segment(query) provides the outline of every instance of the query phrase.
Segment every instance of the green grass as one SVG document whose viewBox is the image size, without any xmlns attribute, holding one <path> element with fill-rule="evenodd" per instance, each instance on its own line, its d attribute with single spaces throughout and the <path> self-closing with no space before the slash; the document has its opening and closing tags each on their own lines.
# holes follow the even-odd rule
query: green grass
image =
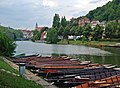
<svg viewBox="0 0 120 88">
<path fill-rule="evenodd" d="M 18 76 L 20 77 L 16 76 L 12 75 L 12 74 L 1 71 L 0 72 L 0 88 L 44 88 L 40 85 L 39 85 L 32 81 L 24 79 L 25 78 Z"/>
<path fill-rule="evenodd" d="M 0 58 L 0 69 L 5 69 L 6 71 L 3 71 L 0 70 L 0 88 L 44 88 L 40 85 L 39 85 L 32 81 L 26 79 L 20 76 L 16 76 L 11 74 L 14 72 L 15 73 L 19 74 L 18 73 L 18 71 L 9 66 L 5 61 L 4 63 L 4 60 Z M 12 73 L 7 73 L 6 70 L 7 71 L 13 72 Z"/>
<path fill-rule="evenodd" d="M 114 42 L 104 41 L 82 41 L 76 40 L 78 41 L 69 40 L 69 45 L 70 44 L 80 45 L 93 46 L 97 46 L 95 47 L 99 46 L 97 47 L 102 46 L 108 46 L 112 44 L 116 44 L 118 42 Z M 63 41 L 58 42 L 58 44 L 68 44 L 68 42 L 65 40 L 61 40 Z"/>
<path fill-rule="evenodd" d="M 8 64 L 5 62 L 4 61 L 4 60 L 0 58 L 0 69 L 4 69 L 8 71 L 13 72 L 18 74 L 18 71 L 14 69 Z"/>
</svg>

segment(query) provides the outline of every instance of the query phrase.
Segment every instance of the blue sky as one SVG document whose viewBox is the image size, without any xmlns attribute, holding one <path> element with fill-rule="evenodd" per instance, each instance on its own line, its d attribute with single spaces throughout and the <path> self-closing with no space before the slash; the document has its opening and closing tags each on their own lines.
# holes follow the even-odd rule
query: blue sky
<svg viewBox="0 0 120 88">
<path fill-rule="evenodd" d="M 39 26 L 46 26 L 51 27 L 53 17 L 55 13 L 57 13 L 61 16 L 59 17 L 65 16 L 68 20 L 73 17 L 77 17 L 81 16 L 86 15 L 89 11 L 101 6 L 112 0 L 1 0 L 0 3 L 0 24 L 5 26 L 9 26 L 15 28 L 21 28 L 34 29 L 35 25 L 36 21 L 37 22 Z"/>
</svg>

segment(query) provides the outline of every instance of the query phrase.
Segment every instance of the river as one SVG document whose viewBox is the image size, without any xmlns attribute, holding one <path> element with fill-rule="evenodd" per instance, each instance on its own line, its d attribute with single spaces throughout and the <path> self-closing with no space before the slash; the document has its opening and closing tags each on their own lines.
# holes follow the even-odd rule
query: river
<svg viewBox="0 0 120 88">
<path fill-rule="evenodd" d="M 82 60 L 89 60 L 93 62 L 94 63 L 110 64 L 115 64 L 120 66 L 120 48 L 113 48 L 107 47 L 97 48 L 85 46 L 79 45 L 64 45 L 50 44 L 40 43 L 36 43 L 29 41 L 17 41 L 16 44 L 17 42 L 17 47 L 15 51 L 16 51 L 17 55 L 19 53 L 34 54 L 47 55 L 56 55 L 60 56 L 61 55 L 65 55 L 72 56 L 74 58 L 80 58 Z"/>
</svg>

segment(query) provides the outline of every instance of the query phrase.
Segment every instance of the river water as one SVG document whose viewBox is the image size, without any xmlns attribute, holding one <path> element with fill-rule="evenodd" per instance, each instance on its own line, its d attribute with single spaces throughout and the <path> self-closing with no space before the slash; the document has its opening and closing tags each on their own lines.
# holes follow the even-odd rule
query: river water
<svg viewBox="0 0 120 88">
<path fill-rule="evenodd" d="M 98 48 L 91 47 L 79 45 L 64 45 L 50 44 L 40 43 L 36 43 L 29 41 L 19 41 L 15 42 L 17 43 L 16 53 L 20 53 L 33 54 L 48 55 L 56 55 L 60 56 L 61 55 L 65 55 L 72 56 L 74 58 L 78 58 L 82 60 L 89 60 L 93 62 L 94 63 L 110 64 L 116 64 L 120 66 L 120 48 L 116 48 L 104 47 L 100 49 Z"/>
</svg>

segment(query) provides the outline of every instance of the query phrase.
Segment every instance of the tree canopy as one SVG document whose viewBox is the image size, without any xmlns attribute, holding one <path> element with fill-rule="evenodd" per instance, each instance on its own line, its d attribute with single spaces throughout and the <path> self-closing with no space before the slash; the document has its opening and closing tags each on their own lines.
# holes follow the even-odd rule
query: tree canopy
<svg viewBox="0 0 120 88">
<path fill-rule="evenodd" d="M 59 14 L 55 14 L 55 16 L 53 18 L 53 23 L 52 27 L 53 27 L 56 28 L 54 27 L 59 28 L 60 26 L 60 19 Z"/>
<path fill-rule="evenodd" d="M 92 20 L 98 20 L 102 21 L 107 20 L 105 21 L 116 20 L 120 20 L 120 0 L 114 0 L 111 2 L 109 2 L 105 5 L 101 7 L 99 7 L 89 12 L 86 16 Z"/>
<path fill-rule="evenodd" d="M 0 55 L 5 56 L 12 56 L 16 47 L 16 43 L 6 35 L 0 32 Z"/>
</svg>

